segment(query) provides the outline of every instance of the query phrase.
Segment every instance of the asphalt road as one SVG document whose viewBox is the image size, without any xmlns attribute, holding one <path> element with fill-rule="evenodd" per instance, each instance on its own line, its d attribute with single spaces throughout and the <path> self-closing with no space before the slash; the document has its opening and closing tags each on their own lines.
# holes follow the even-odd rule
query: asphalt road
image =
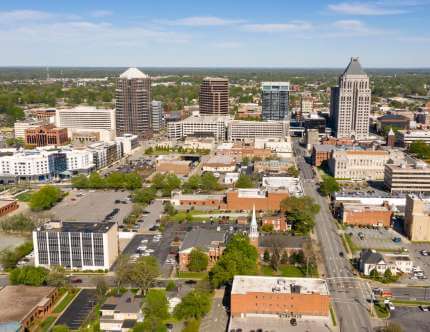
<svg viewBox="0 0 430 332">
<path fill-rule="evenodd" d="M 313 198 L 321 208 L 316 217 L 316 224 L 315 231 L 319 241 L 326 271 L 325 277 L 327 281 L 340 326 L 340 331 L 372 331 L 372 325 L 369 314 L 370 307 L 367 301 L 370 297 L 370 288 L 367 283 L 356 278 L 352 273 L 352 268 L 347 258 L 340 257 L 340 252 L 344 252 L 344 248 L 341 240 L 337 233 L 337 229 L 330 211 L 327 200 L 318 194 L 317 187 L 313 180 L 313 170 L 311 166 L 307 164 L 304 158 L 305 151 L 294 141 L 294 149 L 297 163 L 303 181 L 305 194 Z"/>
<path fill-rule="evenodd" d="M 426 301 L 430 301 L 430 285 L 427 287 L 392 287 L 388 289 L 392 292 L 394 298 L 401 300 L 410 300 L 414 301 L 415 300 L 420 301 L 424 300 Z"/>
</svg>

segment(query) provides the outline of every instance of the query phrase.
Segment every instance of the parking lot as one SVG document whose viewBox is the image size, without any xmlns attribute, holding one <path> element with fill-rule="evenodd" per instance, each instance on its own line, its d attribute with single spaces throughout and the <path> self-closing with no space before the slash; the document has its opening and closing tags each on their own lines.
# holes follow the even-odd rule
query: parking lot
<svg viewBox="0 0 430 332">
<path fill-rule="evenodd" d="M 67 326 L 71 330 L 78 330 L 83 323 L 91 312 L 96 304 L 96 289 L 82 289 L 81 291 L 74 300 L 59 318 L 55 325 L 63 325 Z"/>
<path fill-rule="evenodd" d="M 411 243 L 406 247 L 408 248 L 410 257 L 413 261 L 415 266 L 420 268 L 423 272 L 426 277 L 430 277 L 430 243 Z M 407 280 L 408 284 L 418 284 L 416 285 L 424 284 L 428 285 L 428 279 L 420 280 L 415 278 L 411 279 L 410 278 Z M 421 253 L 424 249 L 428 254 L 425 256 Z"/>
<path fill-rule="evenodd" d="M 395 310 L 391 311 L 391 316 L 389 320 L 398 324 L 402 327 L 404 331 L 425 332 L 430 331 L 430 312 L 425 312 L 421 311 L 418 307 L 401 307 L 397 306 Z"/>
<path fill-rule="evenodd" d="M 387 230 L 383 228 L 375 229 L 362 228 L 354 227 L 348 227 L 345 232 L 348 234 L 352 234 L 352 239 L 355 245 L 360 248 L 364 249 L 368 248 L 371 249 L 388 251 L 390 250 L 395 251 L 399 251 L 407 245 L 409 241 L 401 235 L 394 231 L 390 229 Z M 401 241 L 396 243 L 392 240 L 396 237 L 401 239 Z M 361 239 L 360 234 L 362 234 Z"/>
<path fill-rule="evenodd" d="M 114 209 L 118 209 L 117 213 L 112 215 L 111 221 L 117 222 L 121 224 L 123 220 L 132 210 L 132 204 L 128 199 L 129 191 L 99 190 L 71 190 L 64 200 L 51 209 L 52 213 L 61 220 L 72 221 L 100 221 L 104 220 L 106 216 L 114 211 Z"/>
</svg>

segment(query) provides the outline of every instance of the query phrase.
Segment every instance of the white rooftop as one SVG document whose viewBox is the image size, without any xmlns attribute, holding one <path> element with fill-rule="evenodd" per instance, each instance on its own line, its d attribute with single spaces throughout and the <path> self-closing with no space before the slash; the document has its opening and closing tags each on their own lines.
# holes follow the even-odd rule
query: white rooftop
<svg viewBox="0 0 430 332">
<path fill-rule="evenodd" d="M 300 294 L 312 294 L 314 293 L 322 295 L 329 295 L 327 284 L 325 280 L 318 278 L 295 278 L 277 277 L 255 276 L 235 276 L 233 282 L 231 294 L 242 294 L 259 292 L 270 293 L 291 293 L 292 286 L 300 286 Z"/>
<path fill-rule="evenodd" d="M 120 78 L 133 79 L 144 78 L 148 78 L 149 76 L 145 74 L 137 68 L 133 67 L 130 68 L 125 71 L 125 72 L 120 75 Z"/>
</svg>

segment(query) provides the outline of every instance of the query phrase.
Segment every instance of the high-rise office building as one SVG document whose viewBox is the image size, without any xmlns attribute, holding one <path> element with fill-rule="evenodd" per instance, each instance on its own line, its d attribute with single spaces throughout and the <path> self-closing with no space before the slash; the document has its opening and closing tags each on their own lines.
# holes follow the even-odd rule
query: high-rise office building
<svg viewBox="0 0 430 332">
<path fill-rule="evenodd" d="M 284 120 L 288 118 L 288 114 L 289 94 L 290 86 L 289 82 L 262 82 L 261 86 L 262 112 L 262 120 Z"/>
<path fill-rule="evenodd" d="M 224 115 L 228 114 L 229 110 L 229 83 L 228 79 L 224 78 L 218 78 L 206 77 L 203 81 L 200 87 L 199 104 L 199 110 L 200 114 L 205 115 Z"/>
<path fill-rule="evenodd" d="M 333 128 L 336 137 L 341 138 L 348 137 L 358 139 L 364 139 L 368 137 L 369 133 L 369 120 L 371 105 L 371 93 L 368 75 L 363 71 L 358 58 L 353 57 L 343 74 L 339 78 L 338 86 L 331 88 L 331 96 L 330 115 Z"/>
<path fill-rule="evenodd" d="M 162 102 L 160 101 L 155 101 L 155 100 L 151 102 L 152 125 L 152 129 L 154 132 L 158 132 L 162 129 L 164 128 L 164 106 Z"/>
<path fill-rule="evenodd" d="M 143 73 L 138 68 L 129 68 L 128 70 L 121 74 L 117 82 L 116 95 L 116 128 L 117 136 L 122 136 L 125 134 L 132 134 L 137 135 L 141 138 L 150 136 L 151 130 L 151 80 L 149 76 Z"/>
</svg>

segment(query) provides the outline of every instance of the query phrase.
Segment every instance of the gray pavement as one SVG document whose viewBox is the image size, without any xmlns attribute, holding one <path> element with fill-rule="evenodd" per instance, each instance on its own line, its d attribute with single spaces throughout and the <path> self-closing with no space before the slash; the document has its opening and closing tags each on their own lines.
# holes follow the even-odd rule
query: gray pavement
<svg viewBox="0 0 430 332">
<path fill-rule="evenodd" d="M 394 231 L 390 229 L 387 230 L 383 228 L 378 229 L 364 228 L 353 227 L 349 227 L 344 231 L 349 234 L 353 233 L 352 234 L 352 240 L 356 246 L 362 249 L 371 249 L 387 251 L 400 251 L 406 244 L 404 239 L 399 243 L 395 243 L 393 240 L 394 237 L 402 237 L 401 235 Z M 361 233 L 365 236 L 362 241 L 357 234 Z"/>
<path fill-rule="evenodd" d="M 225 331 L 227 327 L 228 319 L 228 314 L 224 308 L 223 303 L 223 298 L 224 290 L 220 289 L 215 292 L 210 312 L 204 317 L 201 323 L 200 328 L 200 332 Z"/>
<path fill-rule="evenodd" d="M 163 200 L 157 199 L 153 201 L 152 201 L 150 205 L 148 205 L 145 209 L 145 211 L 150 213 L 143 214 L 142 220 L 143 219 L 144 220 L 143 224 L 141 226 L 141 231 L 147 231 L 156 224 L 156 221 L 160 218 L 164 208 L 163 205 Z"/>
<path fill-rule="evenodd" d="M 326 273 L 325 277 L 329 279 L 329 288 L 340 326 L 341 331 L 372 331 L 372 324 L 369 315 L 370 308 L 367 300 L 370 296 L 370 289 L 366 282 L 354 278 L 351 265 L 347 258 L 340 257 L 339 253 L 344 251 L 344 247 L 338 234 L 336 225 L 329 209 L 328 202 L 326 199 L 320 196 L 313 181 L 313 171 L 311 167 L 304 159 L 304 150 L 295 142 L 293 146 L 296 156 L 297 165 L 301 172 L 301 177 L 304 183 L 304 188 L 305 194 L 313 198 L 321 208 L 316 217 L 316 224 L 315 231 L 319 240 L 322 254 L 326 269 Z"/>
<path fill-rule="evenodd" d="M 397 306 L 395 310 L 391 311 L 391 315 L 389 320 L 398 324 L 402 327 L 404 332 L 426 332 L 430 331 L 430 312 L 422 312 L 419 308 L 415 307 L 401 307 Z"/>
</svg>

